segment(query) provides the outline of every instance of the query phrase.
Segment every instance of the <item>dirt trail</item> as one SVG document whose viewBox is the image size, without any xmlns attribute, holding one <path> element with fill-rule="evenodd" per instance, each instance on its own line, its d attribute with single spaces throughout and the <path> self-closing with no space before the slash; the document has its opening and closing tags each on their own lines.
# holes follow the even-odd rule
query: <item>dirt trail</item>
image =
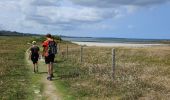
<svg viewBox="0 0 170 100">
<path fill-rule="evenodd" d="M 47 72 L 47 71 L 46 67 L 47 68 L 44 62 L 44 59 L 40 59 L 39 62 L 39 73 L 43 73 L 44 73 L 44 74 L 41 74 L 41 78 L 40 82 L 41 82 L 43 87 L 42 92 L 41 94 L 40 91 L 41 90 L 34 90 L 34 92 L 36 95 L 35 100 L 43 100 L 41 99 L 50 100 L 62 100 L 59 98 L 59 94 L 58 94 L 55 86 L 53 82 L 51 81 L 49 81 L 45 78 L 47 77 L 47 73 L 46 73 L 43 72 Z M 28 57 L 29 57 L 28 50 L 25 55 L 26 59 L 27 62 L 31 69 L 32 69 L 32 63 L 29 59 L 28 61 Z"/>
</svg>

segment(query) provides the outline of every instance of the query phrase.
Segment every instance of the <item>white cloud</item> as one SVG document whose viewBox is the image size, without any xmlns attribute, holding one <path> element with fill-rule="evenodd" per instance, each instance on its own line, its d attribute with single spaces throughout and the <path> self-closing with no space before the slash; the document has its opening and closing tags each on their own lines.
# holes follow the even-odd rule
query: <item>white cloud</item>
<svg viewBox="0 0 170 100">
<path fill-rule="evenodd" d="M 24 30 L 30 30 L 35 31 L 42 30 L 46 31 L 51 29 L 54 30 L 71 30 L 82 27 L 86 27 L 89 25 L 95 25 L 100 26 L 104 29 L 108 27 L 107 25 L 103 25 L 99 23 L 108 19 L 117 18 L 124 16 L 128 13 L 132 13 L 139 9 L 140 7 L 151 6 L 156 4 L 165 3 L 169 1 L 170 0 L 0 0 L 0 10 L 1 14 L 0 19 L 0 25 L 7 29 L 14 30 L 14 29 L 23 31 Z"/>
<path fill-rule="evenodd" d="M 157 4 L 164 3 L 170 1 L 170 0 L 71 0 L 73 3 L 85 6 L 98 7 L 103 7 L 105 8 L 110 7 L 121 6 L 126 5 L 127 7 L 127 5 L 142 6 L 147 6 Z"/>
<path fill-rule="evenodd" d="M 58 6 L 62 0 L 33 0 L 31 3 L 31 5 L 40 6 Z"/>
<path fill-rule="evenodd" d="M 106 18 L 109 18 L 110 16 L 114 16 L 115 14 L 114 10 L 110 11 L 105 9 L 97 9 L 84 7 L 80 9 L 75 8 L 71 7 L 41 7 L 37 8 L 37 11 L 35 15 L 38 15 L 42 17 L 47 17 L 45 18 L 49 19 L 49 23 L 68 23 L 69 25 L 70 21 L 72 23 L 82 22 L 86 23 L 90 22 L 94 22 L 102 20 Z M 109 13 L 109 17 L 108 15 Z"/>
</svg>

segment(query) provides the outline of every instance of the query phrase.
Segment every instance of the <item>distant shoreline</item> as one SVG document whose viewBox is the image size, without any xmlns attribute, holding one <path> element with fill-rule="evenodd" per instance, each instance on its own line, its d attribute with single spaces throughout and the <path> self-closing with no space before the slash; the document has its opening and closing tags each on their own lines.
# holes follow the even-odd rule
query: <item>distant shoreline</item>
<svg viewBox="0 0 170 100">
<path fill-rule="evenodd" d="M 99 43 L 104 44 L 102 43 L 107 44 L 105 43 L 109 44 L 112 43 L 116 44 L 114 43 L 119 44 L 119 43 L 122 44 L 170 44 L 170 40 L 166 39 L 168 40 L 164 39 L 134 39 L 128 38 L 130 39 L 126 38 L 91 38 L 85 37 L 87 38 L 80 37 L 82 38 L 68 37 L 70 38 L 66 37 L 68 38 L 62 38 L 63 40 L 68 41 L 74 42 L 87 43 Z"/>
<path fill-rule="evenodd" d="M 73 41 L 71 42 L 79 45 L 94 46 L 109 47 L 145 47 L 160 46 L 170 46 L 169 44 L 159 44 L 145 43 L 107 43 L 93 42 L 73 42 Z"/>
</svg>

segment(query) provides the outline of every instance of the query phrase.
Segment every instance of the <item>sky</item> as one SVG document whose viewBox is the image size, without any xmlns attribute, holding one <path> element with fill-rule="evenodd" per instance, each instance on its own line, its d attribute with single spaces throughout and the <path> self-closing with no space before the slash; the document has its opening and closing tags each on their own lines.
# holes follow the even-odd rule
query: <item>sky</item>
<svg viewBox="0 0 170 100">
<path fill-rule="evenodd" d="M 62 35 L 70 36 L 91 37 L 106 37 L 129 38 L 133 38 L 166 39 L 170 39 L 170 0 L 0 0 L 0 30 L 6 30 L 22 32 L 29 33 L 44 34 L 48 33 Z"/>
</svg>

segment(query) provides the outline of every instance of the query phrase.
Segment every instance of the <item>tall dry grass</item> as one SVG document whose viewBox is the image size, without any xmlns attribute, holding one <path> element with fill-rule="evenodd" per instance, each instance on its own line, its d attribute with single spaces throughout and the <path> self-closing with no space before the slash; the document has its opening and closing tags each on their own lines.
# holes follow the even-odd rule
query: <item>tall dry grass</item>
<svg viewBox="0 0 170 100">
<path fill-rule="evenodd" d="M 99 100 L 128 100 L 137 100 L 135 99 L 144 100 L 168 100 L 170 97 L 170 47 L 159 47 L 137 48 L 116 48 L 116 63 L 115 78 L 113 81 L 112 74 L 112 66 L 111 68 L 112 60 L 112 56 L 111 52 L 112 48 L 100 47 L 84 47 L 83 52 L 83 63 L 80 63 L 80 46 L 73 45 L 69 45 L 69 52 L 68 59 L 64 61 L 60 54 L 57 59 L 59 63 L 57 64 L 56 71 L 62 82 L 64 82 L 65 86 L 70 89 L 70 93 L 78 99 Z M 62 45 L 60 49 L 65 52 L 65 45 Z"/>
</svg>

